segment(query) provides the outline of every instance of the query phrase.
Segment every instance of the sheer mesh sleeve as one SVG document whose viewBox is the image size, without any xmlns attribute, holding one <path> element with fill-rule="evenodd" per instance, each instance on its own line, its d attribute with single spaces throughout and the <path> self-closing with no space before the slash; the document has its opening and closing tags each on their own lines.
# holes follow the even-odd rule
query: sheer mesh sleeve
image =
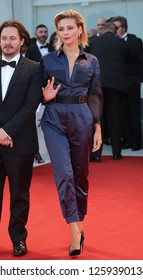
<svg viewBox="0 0 143 280">
<path fill-rule="evenodd" d="M 94 73 L 90 82 L 90 84 L 88 92 L 88 105 L 93 115 L 94 124 L 95 123 L 100 123 L 101 116 L 102 112 L 103 102 L 103 98 L 101 85 L 100 78 L 100 69 L 99 65 L 98 60 L 96 60 L 95 73 Z"/>
</svg>

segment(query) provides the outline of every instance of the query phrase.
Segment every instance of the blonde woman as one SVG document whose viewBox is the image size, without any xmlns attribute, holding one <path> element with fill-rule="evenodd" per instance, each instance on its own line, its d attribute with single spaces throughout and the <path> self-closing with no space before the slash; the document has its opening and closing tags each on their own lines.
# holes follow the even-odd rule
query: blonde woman
<svg viewBox="0 0 143 280">
<path fill-rule="evenodd" d="M 55 16 L 54 21 L 58 39 L 56 45 L 56 51 L 42 58 L 41 64 L 43 63 L 46 86 L 42 89 L 46 105 L 42 120 L 42 127 L 53 170 L 63 216 L 70 227 L 71 233 L 71 240 L 68 252 L 69 256 L 75 256 L 80 254 L 82 250 L 84 241 L 83 222 L 85 216 L 87 212 L 88 186 L 88 173 L 89 153 L 91 145 L 93 126 L 95 127 L 95 131 L 93 145 L 93 153 L 101 147 L 101 134 L 100 121 L 102 106 L 102 93 L 100 83 L 100 74 L 99 65 L 97 59 L 93 56 L 84 52 L 83 48 L 88 44 L 85 22 L 81 14 L 73 10 L 68 10 L 60 13 Z"/>
</svg>

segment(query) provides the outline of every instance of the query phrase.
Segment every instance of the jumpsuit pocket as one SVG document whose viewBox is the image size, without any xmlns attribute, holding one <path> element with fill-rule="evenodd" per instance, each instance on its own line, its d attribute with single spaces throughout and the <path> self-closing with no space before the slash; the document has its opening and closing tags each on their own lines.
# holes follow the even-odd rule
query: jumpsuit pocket
<svg viewBox="0 0 143 280">
<path fill-rule="evenodd" d="M 75 83 L 79 83 L 83 85 L 85 85 L 89 84 L 89 83 L 91 76 L 87 71 L 83 70 L 79 69 L 81 70 L 77 70 L 76 72 L 75 79 Z"/>
</svg>

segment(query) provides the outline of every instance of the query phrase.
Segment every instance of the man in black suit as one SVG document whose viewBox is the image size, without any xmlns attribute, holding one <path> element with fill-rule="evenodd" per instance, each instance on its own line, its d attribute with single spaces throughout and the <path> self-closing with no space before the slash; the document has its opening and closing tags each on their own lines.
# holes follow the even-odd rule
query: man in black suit
<svg viewBox="0 0 143 280">
<path fill-rule="evenodd" d="M 141 147 L 142 138 L 141 140 L 141 82 L 143 82 L 143 44 L 141 39 L 137 37 L 133 34 L 130 34 L 126 31 L 128 30 L 128 26 L 126 18 L 121 16 L 112 18 L 112 20 L 115 24 L 117 28 L 117 35 L 124 40 L 130 49 L 132 55 L 132 59 L 129 64 L 127 64 L 128 88 L 128 92 L 126 95 L 125 111 L 126 113 L 124 121 L 124 125 L 123 138 L 124 139 L 123 148 L 132 148 L 133 151 L 139 150 Z"/>
<path fill-rule="evenodd" d="M 44 24 L 40 24 L 36 27 L 35 32 L 35 36 L 36 40 L 35 43 L 31 44 L 27 49 L 27 51 L 25 55 L 28 58 L 37 62 L 40 62 L 42 56 L 47 54 L 49 52 L 53 51 L 53 47 L 49 44 L 47 43 L 48 33 L 48 29 Z"/>
<path fill-rule="evenodd" d="M 49 52 L 53 51 L 53 46 L 47 43 L 48 33 L 48 28 L 44 24 L 40 24 L 36 27 L 35 32 L 35 43 L 31 44 L 27 49 L 25 56 L 30 59 L 37 62 L 40 62 L 42 56 L 47 54 Z M 41 155 L 39 151 L 35 154 L 35 159 L 39 164 L 44 162 Z M 39 124 L 36 125 L 39 126 Z"/>
<path fill-rule="evenodd" d="M 101 72 L 101 83 L 103 95 L 103 105 L 102 124 L 102 128 L 103 140 L 104 138 L 104 133 L 105 129 L 107 129 L 111 143 L 113 156 L 113 159 L 118 160 L 122 158 L 121 153 L 121 147 L 122 125 L 122 105 L 127 88 L 126 87 L 125 62 L 125 61 L 129 59 L 129 51 L 127 46 L 125 42 L 120 39 L 116 37 L 116 27 L 114 23 L 110 22 L 104 25 L 103 29 L 103 33 L 100 37 L 95 36 L 91 38 L 89 47 L 88 52 L 94 55 L 98 58 Z M 101 153 L 101 149 L 97 152 L 91 157 L 91 161 L 94 161 L 94 156 L 96 161 L 100 161 Z"/>
<path fill-rule="evenodd" d="M 40 64 L 32 61 L 21 55 L 25 53 L 27 40 L 28 40 L 27 32 L 22 24 L 16 20 L 9 20 L 1 24 L 0 29 L 0 43 L 2 56 L 0 59 L 0 77 L 1 81 L 0 94 L 0 218 L 2 213 L 2 204 L 4 187 L 6 176 L 8 176 L 10 195 L 10 208 L 9 233 L 13 246 L 13 255 L 20 256 L 26 254 L 27 250 L 26 243 L 27 233 L 26 224 L 28 219 L 29 207 L 29 192 L 32 176 L 34 156 L 38 149 L 38 145 L 37 132 L 35 122 L 35 112 L 42 99 L 42 92 L 43 76 Z"/>
</svg>

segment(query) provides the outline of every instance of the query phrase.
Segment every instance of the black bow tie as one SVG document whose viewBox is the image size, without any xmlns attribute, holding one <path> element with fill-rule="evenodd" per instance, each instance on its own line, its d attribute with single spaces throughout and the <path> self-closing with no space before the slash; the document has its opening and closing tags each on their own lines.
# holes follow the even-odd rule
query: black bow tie
<svg viewBox="0 0 143 280">
<path fill-rule="evenodd" d="M 47 44 L 39 47 L 41 48 L 39 49 L 46 48 L 49 46 Z"/>
<path fill-rule="evenodd" d="M 16 67 L 16 61 L 14 61 L 8 62 L 4 60 L 0 60 L 0 66 L 2 67 L 8 65 L 14 68 Z"/>
</svg>

